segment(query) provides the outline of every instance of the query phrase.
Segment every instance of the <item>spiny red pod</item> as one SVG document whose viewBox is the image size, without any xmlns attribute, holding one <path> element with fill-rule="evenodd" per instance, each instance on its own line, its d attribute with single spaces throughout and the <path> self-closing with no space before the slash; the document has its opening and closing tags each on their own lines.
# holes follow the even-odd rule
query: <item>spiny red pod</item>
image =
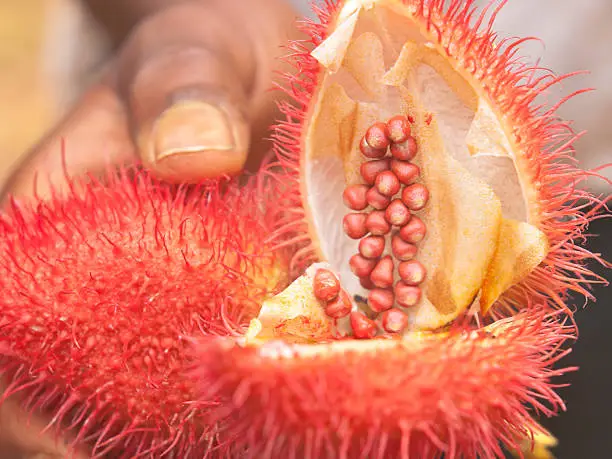
<svg viewBox="0 0 612 459">
<path fill-rule="evenodd" d="M 313 46 L 295 47 L 292 59 L 300 69 L 312 69 L 295 76 L 291 86 L 303 88 L 287 115 L 296 122 L 279 124 L 276 148 L 295 184 L 287 187 L 286 199 L 305 212 L 279 225 L 279 234 L 303 241 L 293 261 L 293 266 L 306 266 L 314 260 L 327 260 L 335 269 L 344 270 L 355 246 L 336 238 L 337 231 L 325 218 L 339 198 L 329 172 L 336 171 L 340 184 L 373 183 L 378 172 L 391 168 L 387 158 L 377 161 L 388 162 L 375 173 L 362 174 L 366 163 L 357 147 L 369 126 L 398 115 L 407 116 L 419 153 L 412 159 L 420 171 L 419 182 L 430 196 L 427 205 L 406 226 L 423 222 L 423 231 L 399 231 L 405 241 L 419 244 L 418 260 L 426 267 L 432 281 L 445 279 L 433 291 L 425 281 L 422 305 L 415 308 L 412 326 L 421 329 L 440 328 L 467 310 L 478 292 L 483 313 L 519 311 L 526 303 L 543 303 L 554 297 L 558 307 L 565 307 L 561 299 L 570 288 L 588 294 L 586 286 L 598 277 L 583 274 L 583 258 L 570 255 L 575 249 L 573 236 L 580 233 L 595 213 L 584 213 L 581 206 L 568 204 L 584 198 L 601 207 L 596 198 L 580 191 L 574 184 L 581 172 L 568 166 L 559 167 L 557 159 L 566 156 L 572 137 L 560 139 L 554 112 L 540 114 L 534 100 L 544 80 L 535 78 L 532 84 L 523 85 L 525 66 L 514 72 L 515 57 L 490 41 L 492 34 L 480 36 L 471 3 L 431 4 L 418 0 L 365 2 L 353 0 L 324 8 L 321 24 L 311 29 Z M 372 15 L 379 17 L 401 48 L 391 49 L 385 32 L 373 30 L 366 33 L 357 26 Z M 367 97 L 361 100 L 337 75 L 348 73 Z M 390 99 L 398 108 L 396 113 L 387 114 Z M 423 39 L 415 40 L 401 30 L 410 30 Z M 457 148 L 446 145 L 454 135 L 456 142 Z M 454 127 L 442 134 L 440 124 Z M 505 240 L 518 241 L 512 246 L 498 243 Z M 501 268 L 508 263 L 516 268 L 509 271 Z M 457 126 L 455 119 L 465 120 L 465 126 Z M 352 137 L 347 135 L 346 125 L 352 126 Z M 544 282 L 554 273 L 554 282 Z"/>
<path fill-rule="evenodd" d="M 554 353 L 572 332 L 572 327 L 565 327 L 555 318 L 535 309 L 520 314 L 512 321 L 487 329 L 471 331 L 457 330 L 420 339 L 378 340 L 362 339 L 310 345 L 276 342 L 259 346 L 242 346 L 232 339 L 208 339 L 201 342 L 196 377 L 201 380 L 202 400 L 219 400 L 218 418 L 226 421 L 223 436 L 228 439 L 226 449 L 239 457 L 253 458 L 264 457 L 272 450 L 279 459 L 290 453 L 309 459 L 343 457 L 427 458 L 445 452 L 451 457 L 505 457 L 499 442 L 506 440 L 509 447 L 519 449 L 518 439 L 542 430 L 533 419 L 528 406 L 535 403 L 546 416 L 563 409 L 563 401 L 552 391 L 549 380 L 564 375 L 564 370 L 550 368 L 551 360 L 541 358 L 548 353 Z M 272 425 L 273 433 L 269 436 L 265 420 L 282 419 Z M 360 317 L 369 329 L 373 326 L 365 316 Z M 419 428 L 413 427 L 405 421 L 418 422 Z M 319 441 L 311 440 L 317 434 L 325 438 Z M 443 369 L 440 365 L 440 356 L 444 356 Z"/>
<path fill-rule="evenodd" d="M 258 312 L 263 300 L 287 284 L 287 260 L 266 245 L 274 208 L 261 212 L 262 201 L 252 184 L 241 190 L 231 183 L 221 192 L 221 183 L 213 182 L 193 188 L 175 189 L 152 180 L 146 173 L 127 171 L 107 177 L 104 185 L 92 179 L 72 181 L 69 195 L 46 202 L 22 201 L 0 217 L 0 370 L 6 384 L 5 395 L 19 395 L 29 411 L 48 415 L 51 427 L 74 439 L 74 445 L 86 447 L 93 457 L 161 457 L 164 452 L 171 452 L 171 457 L 203 457 L 212 446 L 209 439 L 214 426 L 206 422 L 206 411 L 192 405 L 199 395 L 193 380 L 184 377 L 193 362 L 193 340 L 205 335 L 230 336 L 240 332 Z"/>
<path fill-rule="evenodd" d="M 311 40 L 292 45 L 290 61 L 297 69 L 286 87 L 296 103 L 284 107 L 286 118 L 276 129 L 276 150 L 293 182 L 284 198 L 297 210 L 293 218 L 278 224 L 282 239 L 298 240 L 292 265 L 298 268 L 322 260 L 340 272 L 348 294 L 366 299 L 376 282 L 350 273 L 348 259 L 358 251 L 358 241 L 347 240 L 334 224 L 344 212 L 339 194 L 347 186 L 364 183 L 374 185 L 378 174 L 391 169 L 404 187 L 413 185 L 417 177 L 406 171 L 406 184 L 392 168 L 390 158 L 418 167 L 418 187 L 404 193 L 406 205 L 419 213 L 396 231 L 402 241 L 417 248 L 414 257 L 428 273 L 420 286 L 408 286 L 395 275 L 395 307 L 404 307 L 408 324 L 399 341 L 380 341 L 400 348 L 375 350 L 368 339 L 305 349 L 290 347 L 295 356 L 283 361 L 259 358 L 260 350 L 230 345 L 230 360 L 215 359 L 232 368 L 254 365 L 252 358 L 267 372 L 235 415 L 250 413 L 249 426 L 275 419 L 291 422 L 281 409 L 287 406 L 299 421 L 280 429 L 276 438 L 291 438 L 299 447 L 272 441 L 254 446 L 253 456 L 269 450 L 288 455 L 364 457 L 501 457 L 500 443 L 510 448 L 517 438 L 526 438 L 538 428 L 528 414 L 530 406 L 548 406 L 550 416 L 560 406 L 546 374 L 557 357 L 547 346 L 552 341 L 563 341 L 572 328 L 563 328 L 563 312 L 569 291 L 588 294 L 588 283 L 600 280 L 583 266 L 591 255 L 577 245 L 588 223 L 605 203 L 576 186 L 586 175 L 565 159 L 571 155 L 572 132 L 551 109 L 541 109 L 538 95 L 560 80 L 518 58 L 520 41 L 500 41 L 490 27 L 497 11 L 475 12 L 472 1 L 374 0 L 328 1 L 316 10 L 320 20 L 304 27 Z M 410 136 L 404 139 L 389 128 L 390 155 L 371 163 L 359 151 L 359 143 L 370 127 L 398 116 L 410 120 Z M 451 385 L 420 379 L 434 373 L 450 383 L 455 360 L 459 341 L 466 347 L 460 366 L 465 382 L 489 364 L 508 372 L 503 384 L 475 379 L 488 396 L 475 398 L 458 379 Z M 336 406 L 328 391 L 309 390 L 308 403 L 284 390 L 276 398 L 275 383 L 286 378 L 290 387 L 331 387 L 349 403 L 362 402 L 363 418 L 350 409 L 312 408 L 314 400 L 324 407 Z M 490 348 L 486 325 L 500 326 L 501 347 Z M 390 417 L 373 419 L 364 413 L 381 412 L 402 400 L 408 401 Z M 425 353 L 415 350 L 393 359 L 415 342 L 427 349 Z M 389 397 L 374 398 L 380 387 L 375 381 L 384 381 Z M 525 371 L 537 360 L 539 370 L 527 377 Z M 449 327 L 459 330 L 452 340 L 444 336 Z M 258 404 L 276 399 L 279 410 Z M 447 410 L 432 401 L 442 399 L 451 403 Z M 262 430 L 250 428 L 250 438 L 264 435 Z M 414 381 L 422 392 L 406 390 Z M 386 227 L 379 232 L 390 240 Z M 466 325 L 477 314 L 477 323 Z M 244 441 L 249 449 L 257 442 Z M 389 388 L 389 379 L 399 384 Z M 227 397 L 234 396 L 228 384 Z M 591 211 L 583 203 L 593 203 Z"/>
</svg>

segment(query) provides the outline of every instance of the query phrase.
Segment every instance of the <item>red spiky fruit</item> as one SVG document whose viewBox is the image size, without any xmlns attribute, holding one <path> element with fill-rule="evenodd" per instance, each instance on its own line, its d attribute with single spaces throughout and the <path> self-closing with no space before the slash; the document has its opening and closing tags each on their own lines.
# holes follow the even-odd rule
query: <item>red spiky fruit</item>
<svg viewBox="0 0 612 459">
<path fill-rule="evenodd" d="M 8 386 L 3 396 L 18 395 L 29 410 L 49 414 L 52 427 L 73 436 L 75 445 L 85 445 L 97 457 L 202 457 L 214 441 L 214 427 L 205 421 L 206 411 L 193 405 L 198 395 L 193 382 L 184 373 L 192 364 L 191 341 L 205 335 L 235 335 L 258 312 L 262 300 L 282 287 L 286 270 L 279 253 L 272 253 L 265 243 L 274 209 L 262 213 L 261 201 L 252 185 L 239 190 L 233 183 L 213 182 L 193 188 L 174 189 L 156 182 L 142 171 L 111 176 L 105 185 L 91 181 L 72 184 L 70 195 L 45 202 L 13 204 L 11 211 L 0 219 L 0 370 Z"/>
<path fill-rule="evenodd" d="M 504 457 L 501 446 L 518 449 L 519 441 L 538 429 L 528 406 L 534 406 L 542 415 L 551 415 L 565 406 L 552 389 L 551 380 L 568 370 L 553 370 L 549 367 L 563 354 L 556 351 L 573 332 L 573 327 L 561 324 L 555 315 L 534 309 L 520 314 L 513 320 L 484 329 L 469 331 L 460 327 L 445 334 L 415 335 L 398 340 L 349 341 L 312 345 L 272 342 L 257 346 L 243 346 L 230 339 L 205 340 L 201 342 L 197 376 L 201 383 L 203 400 L 221 400 L 217 408 L 213 408 L 226 427 L 222 434 L 225 451 L 232 457 L 248 458 L 273 457 L 299 457 L 308 459 L 357 458 L 424 458 L 445 456 L 449 458 Z"/>
<path fill-rule="evenodd" d="M 575 135 L 554 113 L 560 103 L 542 111 L 535 98 L 560 79 L 515 57 L 521 41 L 498 41 L 485 11 L 477 14 L 472 1 L 402 0 L 329 0 L 316 9 L 320 21 L 303 26 L 311 40 L 292 44 L 289 61 L 297 68 L 286 86 L 296 103 L 281 105 L 286 117 L 275 130 L 276 153 L 285 169 L 283 201 L 291 212 L 274 233 L 280 246 L 296 243 L 291 265 L 296 276 L 313 261 L 324 261 L 339 274 L 343 288 L 356 299 L 354 307 L 373 321 L 378 311 L 367 304 L 368 293 L 379 287 L 369 277 L 372 270 L 355 269 L 360 240 L 375 235 L 390 241 L 395 235 L 416 246 L 414 260 L 428 274 L 410 296 L 395 274 L 395 306 L 409 317 L 405 332 L 391 336 L 379 331 L 377 338 L 320 343 L 206 341 L 201 344 L 199 374 L 204 401 L 222 400 L 216 415 L 227 420 L 221 434 L 228 452 L 244 457 L 502 457 L 501 445 L 514 448 L 537 429 L 531 411 L 550 416 L 563 405 L 553 391 L 555 371 L 550 368 L 562 354 L 558 347 L 575 333 L 574 327 L 565 325 L 569 292 L 588 294 L 588 283 L 600 280 L 583 265 L 592 255 L 578 246 L 587 224 L 605 203 L 576 186 L 586 175 L 567 161 Z M 347 212 L 342 198 L 345 190 L 355 186 L 377 186 L 377 178 L 392 169 L 390 160 L 414 165 L 414 173 L 402 175 L 400 197 L 416 215 L 402 227 L 381 231 L 366 223 L 347 235 L 341 223 Z M 374 127 L 382 137 L 381 123 L 395 123 L 401 116 L 403 131 L 377 143 L 376 154 L 365 148 Z M 373 200 L 362 212 L 371 220 L 390 204 Z"/>
<path fill-rule="evenodd" d="M 288 92 L 296 103 L 282 106 L 287 119 L 276 127 L 276 150 L 294 184 L 287 187 L 287 205 L 302 212 L 293 211 L 293 218 L 279 223 L 279 242 L 295 233 L 302 235 L 301 250 L 296 250 L 293 266 L 305 266 L 314 261 L 326 261 L 344 277 L 345 286 L 350 294 L 366 297 L 368 292 L 351 273 L 348 261 L 360 242 L 348 240 L 338 223 L 346 213 L 341 195 L 346 187 L 375 184 L 376 172 L 363 177 L 361 170 L 370 161 L 358 148 L 371 127 L 388 121 L 397 140 L 413 136 L 418 150 L 407 157 L 419 172 L 416 185 L 406 184 L 403 189 L 419 190 L 429 195 L 425 207 L 415 214 L 428 230 L 416 256 L 431 275 L 423 286 L 422 301 L 409 312 L 411 330 L 434 330 L 463 315 L 478 294 L 482 313 L 494 317 L 508 316 L 528 303 L 538 304 L 552 300 L 562 309 L 570 291 L 589 296 L 589 283 L 602 281 L 583 266 L 592 255 L 579 246 L 585 228 L 604 203 L 577 186 L 587 177 L 596 174 L 579 170 L 571 159 L 575 137 L 567 122 L 559 120 L 555 111 L 567 98 L 545 109 L 536 98 L 562 79 L 517 57 L 522 40 L 499 40 L 491 27 L 498 9 L 487 20 L 487 10 L 476 12 L 473 1 L 383 0 L 329 1 L 316 9 L 320 21 L 303 26 L 311 40 L 292 44 L 289 62 L 298 70 L 288 78 Z M 380 162 L 391 160 L 394 142 Z M 395 132 L 404 129 L 404 137 Z M 406 191 L 406 198 L 416 198 Z"/>
</svg>

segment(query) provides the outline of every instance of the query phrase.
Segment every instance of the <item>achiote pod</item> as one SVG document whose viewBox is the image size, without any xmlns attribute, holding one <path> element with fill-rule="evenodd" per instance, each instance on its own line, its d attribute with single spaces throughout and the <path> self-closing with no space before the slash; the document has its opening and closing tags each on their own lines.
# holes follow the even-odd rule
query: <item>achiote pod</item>
<svg viewBox="0 0 612 459">
<path fill-rule="evenodd" d="M 491 27 L 504 2 L 491 3 L 485 11 L 477 12 L 472 1 L 330 0 L 315 8 L 319 20 L 301 25 L 309 40 L 291 44 L 288 60 L 295 68 L 284 86 L 295 102 L 281 106 L 286 116 L 275 129 L 276 153 L 283 167 L 284 202 L 291 211 L 278 225 L 272 237 L 279 247 L 293 246 L 292 273 L 298 275 L 313 262 L 324 261 L 354 302 L 350 319 L 334 320 L 330 339 L 305 341 L 300 333 L 271 333 L 285 319 L 309 318 L 302 308 L 283 300 L 261 310 L 244 342 L 218 341 L 201 345 L 200 377 L 205 400 L 221 399 L 219 418 L 230 416 L 225 434 L 232 451 L 246 451 L 246 457 L 331 457 L 354 458 L 503 457 L 501 446 L 515 449 L 540 431 L 533 414 L 552 416 L 565 405 L 554 392 L 555 378 L 566 370 L 551 368 L 564 354 L 560 346 L 575 335 L 568 299 L 571 292 L 589 296 L 589 284 L 602 281 L 583 265 L 594 256 L 580 246 L 589 222 L 607 203 L 580 188 L 581 181 L 593 174 L 576 169 L 572 160 L 574 133 L 554 112 L 571 96 L 548 108 L 539 105 L 538 96 L 563 79 L 519 59 L 520 40 L 500 40 Z M 304 286 L 299 279 L 291 290 L 294 299 Z M 379 332 L 370 334 L 370 322 L 377 324 Z"/>
<path fill-rule="evenodd" d="M 12 395 L 20 396 L 25 409 L 48 416 L 49 429 L 55 429 L 77 446 L 87 448 L 93 457 L 203 457 L 215 437 L 215 426 L 206 420 L 207 412 L 196 405 L 197 383 L 184 375 L 194 360 L 193 339 L 204 335 L 229 336 L 237 334 L 259 310 L 262 301 L 286 286 L 287 263 L 280 252 L 272 252 L 264 241 L 271 228 L 273 208 L 262 209 L 263 195 L 251 184 L 241 188 L 224 180 L 178 189 L 159 183 L 143 172 L 124 171 L 109 174 L 104 184 L 94 178 L 70 179 L 70 193 L 42 202 L 14 201 L 0 220 L 0 366 L 6 386 L 2 400 Z"/>
</svg>

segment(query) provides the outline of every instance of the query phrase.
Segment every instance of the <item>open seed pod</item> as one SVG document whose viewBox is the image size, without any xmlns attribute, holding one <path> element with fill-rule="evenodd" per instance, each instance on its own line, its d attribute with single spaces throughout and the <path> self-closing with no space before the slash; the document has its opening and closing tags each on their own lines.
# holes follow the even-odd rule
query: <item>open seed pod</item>
<svg viewBox="0 0 612 459">
<path fill-rule="evenodd" d="M 355 193 L 359 186 L 377 188 L 368 183 L 373 172 L 363 171 L 375 161 L 385 170 L 400 162 L 396 146 L 405 148 L 406 140 L 377 155 L 363 150 L 369 128 L 386 123 L 388 132 L 396 115 L 408 118 L 406 131 L 417 146 L 409 162 L 419 168 L 390 199 L 402 198 L 413 183 L 422 184 L 430 195 L 425 206 L 411 213 L 424 225 L 425 236 L 418 240 L 415 258 L 427 269 L 419 303 L 407 309 L 411 329 L 436 329 L 452 321 L 476 302 L 485 314 L 497 303 L 497 311 L 521 308 L 529 298 L 537 302 L 551 297 L 561 301 L 567 288 L 581 290 L 573 263 L 581 255 L 570 242 L 586 221 L 571 205 L 587 195 L 572 189 L 579 178 L 572 168 L 558 163 L 571 152 L 572 132 L 549 111 L 538 109 L 533 100 L 558 79 L 516 60 L 518 42 L 494 41 L 495 33 L 481 26 L 487 15 L 474 12 L 470 2 L 454 2 L 445 9 L 437 2 L 409 1 L 351 1 L 329 4 L 322 17 L 323 25 L 311 29 L 313 48 L 302 51 L 299 64 L 304 71 L 290 84 L 300 104 L 287 114 L 299 119 L 300 135 L 285 123 L 278 130 L 278 150 L 288 163 L 296 166 L 293 204 L 304 213 L 278 230 L 282 238 L 300 223 L 299 234 L 309 234 L 309 241 L 296 255 L 296 268 L 323 259 L 343 276 L 344 285 L 351 295 L 368 296 L 369 289 L 351 271 L 351 257 L 359 252 L 360 232 L 348 236 L 343 220 L 348 213 L 370 214 L 377 211 L 366 198 L 367 207 L 347 206 L 346 193 Z M 381 230 L 387 241 L 385 252 L 393 258 L 396 282 L 400 277 L 397 268 L 402 259 L 392 252 L 391 235 L 404 236 L 402 224 Z M 373 233 L 357 216 L 348 215 L 349 224 L 361 226 L 366 237 Z M 413 242 L 407 229 L 405 242 Z"/>
<path fill-rule="evenodd" d="M 103 184 L 93 177 L 69 179 L 69 192 L 46 201 L 14 200 L 0 218 L 0 372 L 4 389 L 0 402 L 15 396 L 24 412 L 42 416 L 45 434 L 68 444 L 86 451 L 89 458 L 203 458 L 214 442 L 216 426 L 208 421 L 207 409 L 195 405 L 199 390 L 197 382 L 186 376 L 188 367 L 194 363 L 193 339 L 204 336 L 234 336 L 259 312 L 262 301 L 286 287 L 287 259 L 264 243 L 275 214 L 273 207 L 261 208 L 264 197 L 251 183 L 241 188 L 225 180 L 175 188 L 155 180 L 147 173 L 136 169 L 107 175 Z"/>
<path fill-rule="evenodd" d="M 516 58 L 521 41 L 498 40 L 491 28 L 496 11 L 476 12 L 471 1 L 375 0 L 346 0 L 317 7 L 319 22 L 303 26 L 311 40 L 292 44 L 290 59 L 297 69 L 286 85 L 296 103 L 282 107 L 287 117 L 275 130 L 276 152 L 286 172 L 280 176 L 286 191 L 282 199 L 289 210 L 271 237 L 279 247 L 294 247 L 291 268 L 296 281 L 281 298 L 265 304 L 243 341 L 203 341 L 197 374 L 202 382 L 203 400 L 222 400 L 215 414 L 225 420 L 228 451 L 260 457 L 502 457 L 501 445 L 517 449 L 539 431 L 533 413 L 552 415 L 564 406 L 553 390 L 552 378 L 564 372 L 550 368 L 562 355 L 559 347 L 574 334 L 565 302 L 570 292 L 588 293 L 588 283 L 601 281 L 582 265 L 592 255 L 577 245 L 589 221 L 604 203 L 576 186 L 587 174 L 562 161 L 571 157 L 574 137 L 567 124 L 555 118 L 556 105 L 544 110 L 535 101 L 548 87 L 562 80 Z M 325 262 L 326 279 L 332 273 L 342 288 L 329 303 L 311 270 L 299 278 L 313 262 Z M 293 326 L 308 323 L 308 339 Z M 320 309 L 328 312 L 328 322 L 321 320 Z"/>
</svg>

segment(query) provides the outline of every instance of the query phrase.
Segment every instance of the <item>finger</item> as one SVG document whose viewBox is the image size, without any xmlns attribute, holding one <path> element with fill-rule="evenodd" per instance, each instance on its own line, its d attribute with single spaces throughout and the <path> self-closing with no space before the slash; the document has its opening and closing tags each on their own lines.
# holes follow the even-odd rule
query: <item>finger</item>
<svg viewBox="0 0 612 459">
<path fill-rule="evenodd" d="M 134 159 L 134 150 L 127 124 L 127 117 L 124 106 L 116 92 L 108 84 L 99 83 L 84 94 L 77 104 L 53 132 L 48 135 L 42 142 L 31 150 L 18 165 L 15 172 L 3 187 L 2 194 L 3 200 L 8 192 L 21 198 L 35 194 L 42 198 L 48 198 L 51 192 L 51 186 L 60 191 L 67 186 L 65 175 L 73 176 L 87 171 L 94 173 L 101 171 L 107 165 L 124 163 Z"/>
<path fill-rule="evenodd" d="M 235 15 L 221 8 L 214 8 L 194 2 L 167 9 L 150 18 L 141 25 L 138 31 L 127 43 L 120 60 L 118 80 L 119 91 L 125 98 L 130 109 L 135 138 L 144 165 L 155 172 L 161 178 L 173 181 L 196 181 L 206 177 L 239 173 L 245 164 L 251 144 L 252 126 L 264 115 L 270 123 L 269 105 L 262 104 L 262 93 L 271 86 L 271 72 L 262 75 L 260 67 L 265 67 L 274 54 L 268 52 L 261 60 L 258 56 L 260 43 L 270 41 L 269 37 L 255 37 L 251 30 L 242 26 L 240 14 Z M 276 48 L 282 39 L 274 36 Z"/>
<path fill-rule="evenodd" d="M 124 95 L 130 109 L 136 139 L 144 165 L 155 172 L 159 177 L 170 180 L 195 181 L 201 178 L 227 173 L 239 173 L 246 159 L 249 146 L 249 130 L 247 122 L 248 89 L 244 83 L 251 79 L 254 64 L 245 47 L 246 37 L 229 32 L 234 28 L 228 24 L 229 19 L 200 5 L 184 5 L 168 9 L 144 22 L 134 36 L 128 42 L 120 60 L 118 82 L 120 93 Z"/>
</svg>

